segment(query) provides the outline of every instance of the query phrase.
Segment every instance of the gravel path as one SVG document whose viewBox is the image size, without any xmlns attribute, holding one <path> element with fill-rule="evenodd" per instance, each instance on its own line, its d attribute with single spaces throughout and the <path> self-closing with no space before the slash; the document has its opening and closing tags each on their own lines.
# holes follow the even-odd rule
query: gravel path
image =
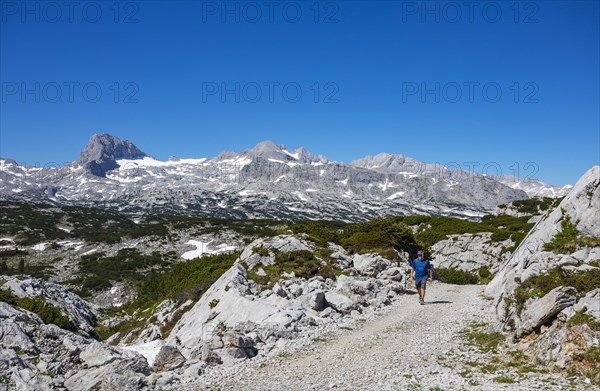
<svg viewBox="0 0 600 391">
<path fill-rule="evenodd" d="M 351 390 L 530 390 L 551 390 L 568 389 L 579 386 L 555 374 L 525 373 L 518 374 L 516 369 L 498 364 L 499 356 L 493 357 L 492 353 L 483 353 L 466 343 L 460 332 L 474 323 L 492 323 L 492 303 L 482 297 L 483 286 L 454 286 L 435 282 L 427 287 L 426 305 L 420 306 L 416 294 L 405 294 L 371 320 L 358 320 L 353 328 L 343 328 L 325 338 L 318 338 L 298 351 L 265 359 L 250 360 L 234 371 L 228 371 L 202 385 L 200 389 L 225 390 L 319 390 L 328 389 Z M 502 379 L 515 383 L 501 383 Z"/>
</svg>

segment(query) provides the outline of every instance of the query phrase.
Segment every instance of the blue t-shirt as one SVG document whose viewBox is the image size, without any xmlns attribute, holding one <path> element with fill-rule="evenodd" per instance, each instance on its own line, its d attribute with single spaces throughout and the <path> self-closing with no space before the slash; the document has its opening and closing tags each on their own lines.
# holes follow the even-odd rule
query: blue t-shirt
<svg viewBox="0 0 600 391">
<path fill-rule="evenodd" d="M 415 275 L 415 279 L 420 279 L 418 280 L 430 278 L 429 277 L 429 273 L 428 272 L 431 267 L 430 262 L 429 260 L 422 260 L 418 258 L 412 261 L 412 267 L 415 272 L 414 275 Z"/>
</svg>

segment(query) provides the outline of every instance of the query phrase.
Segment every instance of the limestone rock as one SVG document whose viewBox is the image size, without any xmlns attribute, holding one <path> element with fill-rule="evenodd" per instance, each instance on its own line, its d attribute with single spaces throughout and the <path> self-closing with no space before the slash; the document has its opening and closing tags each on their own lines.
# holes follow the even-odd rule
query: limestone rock
<svg viewBox="0 0 600 391">
<path fill-rule="evenodd" d="M 557 287 L 541 298 L 534 300 L 530 300 L 526 302 L 517 331 L 517 336 L 520 337 L 528 334 L 536 328 L 551 320 L 562 310 L 575 304 L 576 300 L 575 296 L 577 292 L 573 287 Z"/>
<path fill-rule="evenodd" d="M 161 346 L 161 348 L 154 361 L 153 365 L 153 369 L 160 372 L 163 371 L 168 371 L 176 369 L 182 366 L 186 361 L 177 348 L 167 345 Z"/>
</svg>

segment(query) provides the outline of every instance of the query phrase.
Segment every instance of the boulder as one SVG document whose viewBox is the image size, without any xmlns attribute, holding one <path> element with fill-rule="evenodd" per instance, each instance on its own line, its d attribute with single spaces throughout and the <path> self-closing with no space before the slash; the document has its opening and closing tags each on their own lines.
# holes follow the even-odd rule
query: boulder
<svg viewBox="0 0 600 391">
<path fill-rule="evenodd" d="M 249 348 L 254 346 L 254 341 L 250 338 L 240 334 L 234 333 L 227 333 L 223 338 L 223 342 L 226 348 L 232 347 L 245 348 Z"/>
<path fill-rule="evenodd" d="M 352 257 L 354 268 L 363 274 L 371 276 L 376 276 L 387 267 L 391 266 L 391 262 L 377 254 L 367 253 L 369 254 L 356 254 Z"/>
<path fill-rule="evenodd" d="M 302 303 L 304 307 L 317 311 L 321 311 L 325 309 L 326 305 L 325 293 L 321 290 L 316 290 L 302 297 Z"/>
<path fill-rule="evenodd" d="M 200 357 L 202 361 L 207 363 L 208 364 L 221 364 L 222 362 L 218 354 L 217 354 L 206 345 L 202 345 L 200 349 Z"/>
<path fill-rule="evenodd" d="M 575 304 L 572 308 L 575 312 L 584 312 L 595 319 L 596 321 L 600 323 L 600 287 L 589 292 Z"/>
<path fill-rule="evenodd" d="M 156 356 L 153 365 L 153 369 L 159 372 L 166 371 L 170 371 L 178 368 L 184 365 L 186 361 L 183 356 L 177 348 L 169 345 L 163 345 Z"/>
<path fill-rule="evenodd" d="M 392 267 L 382 271 L 377 278 L 384 279 L 399 282 L 401 282 L 403 278 L 404 274 L 404 270 L 402 268 L 398 267 Z"/>
<path fill-rule="evenodd" d="M 520 317 L 520 322 L 517 331 L 517 338 L 531 333 L 536 328 L 552 320 L 562 310 L 575 304 L 576 300 L 576 289 L 572 287 L 557 287 L 544 296 L 538 299 L 530 299 L 525 303 L 525 307 Z"/>
<path fill-rule="evenodd" d="M 325 299 L 328 305 L 337 311 L 344 314 L 348 314 L 353 310 L 358 308 L 358 305 L 352 300 L 348 297 L 344 295 L 334 291 L 329 291 L 325 293 Z"/>
</svg>

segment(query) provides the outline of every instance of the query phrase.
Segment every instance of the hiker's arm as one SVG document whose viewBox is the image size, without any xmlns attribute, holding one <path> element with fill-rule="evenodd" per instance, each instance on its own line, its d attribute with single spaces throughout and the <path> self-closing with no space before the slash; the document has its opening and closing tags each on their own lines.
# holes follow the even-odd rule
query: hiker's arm
<svg viewBox="0 0 600 391">
<path fill-rule="evenodd" d="M 411 266 L 410 274 L 410 278 L 413 279 L 414 279 L 414 270 Z"/>
</svg>

